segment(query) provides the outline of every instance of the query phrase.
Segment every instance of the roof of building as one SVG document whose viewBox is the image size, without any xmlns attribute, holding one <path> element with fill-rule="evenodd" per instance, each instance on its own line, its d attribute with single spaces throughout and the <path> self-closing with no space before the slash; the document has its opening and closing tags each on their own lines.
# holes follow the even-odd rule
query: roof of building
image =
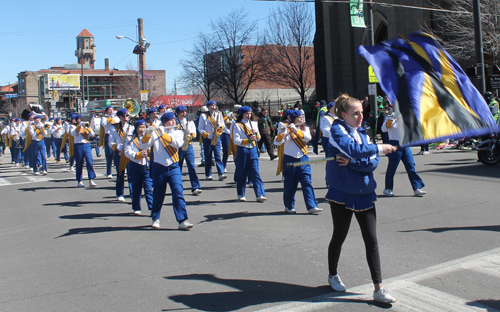
<svg viewBox="0 0 500 312">
<path fill-rule="evenodd" d="M 85 27 L 81 32 L 77 37 L 77 38 L 80 37 L 94 37 Z"/>
</svg>

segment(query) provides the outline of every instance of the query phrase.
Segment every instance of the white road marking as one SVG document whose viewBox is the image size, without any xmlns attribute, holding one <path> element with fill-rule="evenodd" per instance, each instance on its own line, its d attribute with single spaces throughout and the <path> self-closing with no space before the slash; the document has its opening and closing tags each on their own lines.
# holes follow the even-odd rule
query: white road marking
<svg viewBox="0 0 500 312">
<path fill-rule="evenodd" d="M 9 181 L 5 179 L 1 178 L 0 178 L 0 186 L 4 185 L 8 185 L 13 184 Z"/>
<path fill-rule="evenodd" d="M 477 311 L 500 312 L 496 309 L 476 303 L 469 305 L 470 300 L 462 298 L 425 286 L 419 285 L 417 282 L 464 269 L 472 270 L 493 276 L 500 276 L 500 247 L 491 250 L 447 262 L 384 280 L 384 288 L 390 289 L 390 292 L 398 301 L 392 305 L 391 311 L 427 311 L 431 312 L 442 311 L 456 312 L 467 311 Z M 272 312 L 285 311 L 292 312 L 333 311 L 337 306 L 353 300 L 359 300 L 368 302 L 373 300 L 372 295 L 373 287 L 372 283 L 352 288 L 348 288 L 348 292 L 344 294 L 333 293 L 308 299 L 301 301 L 288 303 L 259 311 L 264 312 Z"/>
</svg>

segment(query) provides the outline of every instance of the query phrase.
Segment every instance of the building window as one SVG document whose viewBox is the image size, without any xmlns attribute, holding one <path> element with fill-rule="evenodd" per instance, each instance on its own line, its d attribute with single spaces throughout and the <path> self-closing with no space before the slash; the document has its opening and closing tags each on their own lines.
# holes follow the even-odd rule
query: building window
<svg viewBox="0 0 500 312">
<path fill-rule="evenodd" d="M 93 76 L 91 79 L 91 82 L 95 82 L 95 78 Z"/>
<path fill-rule="evenodd" d="M 105 76 L 104 81 L 107 81 L 107 77 L 106 78 Z"/>
</svg>

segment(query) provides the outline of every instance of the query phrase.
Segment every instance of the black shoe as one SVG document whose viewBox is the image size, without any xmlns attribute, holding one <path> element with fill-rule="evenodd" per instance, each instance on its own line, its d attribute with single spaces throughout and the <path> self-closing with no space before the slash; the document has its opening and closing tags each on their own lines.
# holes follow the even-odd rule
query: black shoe
<svg viewBox="0 0 500 312">
<path fill-rule="evenodd" d="M 101 157 L 103 155 L 99 154 L 98 153 L 97 157 Z"/>
<path fill-rule="evenodd" d="M 200 167 L 205 167 L 205 163 L 201 163 L 197 166 Z"/>
<path fill-rule="evenodd" d="M 212 166 L 215 166 L 215 161 L 212 161 Z"/>
<path fill-rule="evenodd" d="M 272 155 L 270 158 L 271 161 L 279 157 L 275 155 Z"/>
</svg>

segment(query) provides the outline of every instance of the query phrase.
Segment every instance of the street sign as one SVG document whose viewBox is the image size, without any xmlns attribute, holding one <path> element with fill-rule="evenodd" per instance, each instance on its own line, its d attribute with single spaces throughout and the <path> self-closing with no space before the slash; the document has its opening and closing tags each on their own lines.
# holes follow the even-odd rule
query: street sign
<svg viewBox="0 0 500 312">
<path fill-rule="evenodd" d="M 377 87 L 376 89 L 376 84 L 369 84 L 368 87 L 368 94 L 371 95 L 376 95 Z"/>
<path fill-rule="evenodd" d="M 141 102 L 147 102 L 148 100 L 148 91 L 146 90 L 141 90 Z"/>
<path fill-rule="evenodd" d="M 369 80 L 369 83 L 379 83 L 379 82 L 375 74 L 371 65 L 368 68 L 369 76 L 368 74 L 369 78 L 368 76 Z"/>
<path fill-rule="evenodd" d="M 8 98 L 17 98 L 17 94 L 5 94 L 5 97 Z"/>
</svg>

